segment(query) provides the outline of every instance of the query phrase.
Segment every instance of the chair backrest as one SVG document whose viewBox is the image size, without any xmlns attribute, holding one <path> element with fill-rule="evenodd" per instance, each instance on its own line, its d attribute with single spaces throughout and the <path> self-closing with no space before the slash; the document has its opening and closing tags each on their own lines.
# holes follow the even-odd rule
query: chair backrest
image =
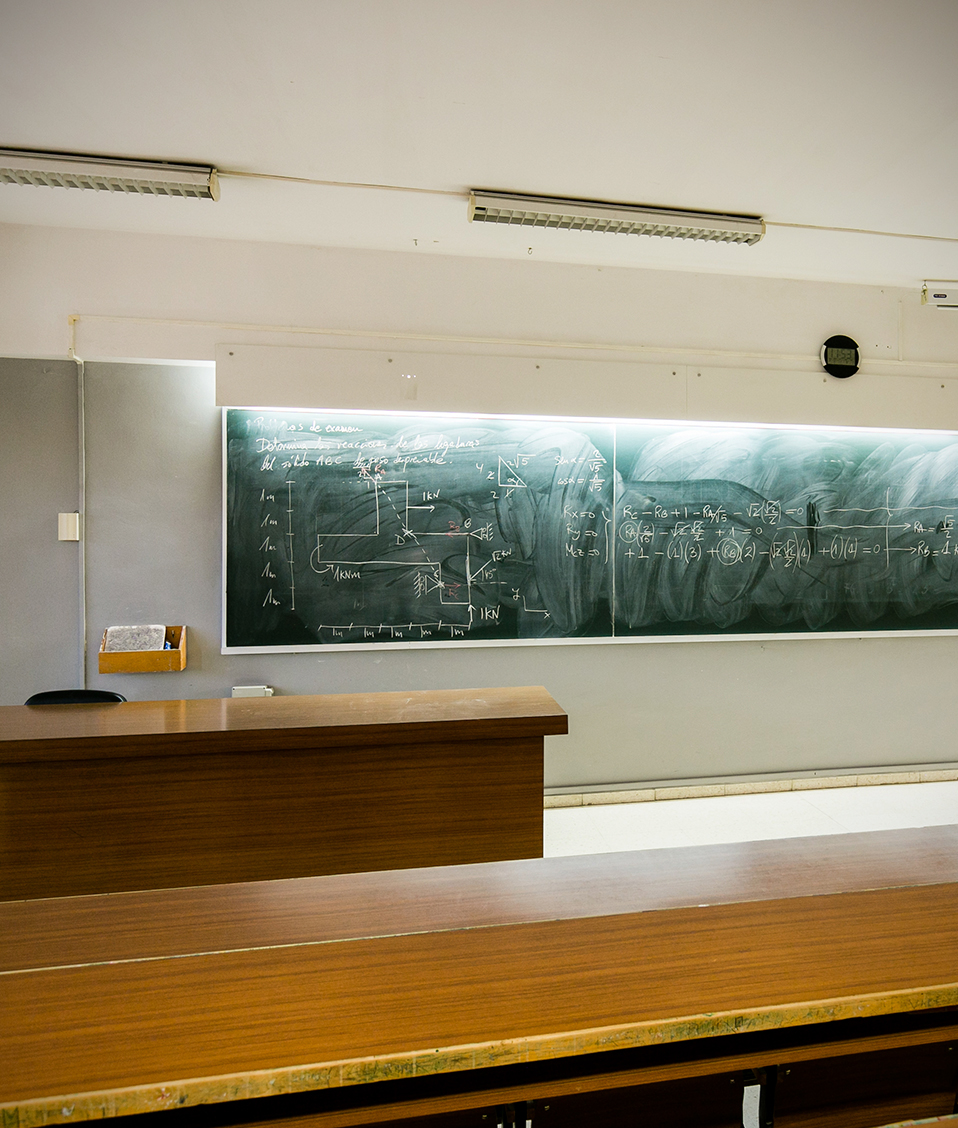
<svg viewBox="0 0 958 1128">
<path fill-rule="evenodd" d="M 24 704 L 29 705 L 68 704 L 84 703 L 109 703 L 124 702 L 128 699 L 116 692 L 96 689 L 66 689 L 62 690 L 45 691 L 32 695 Z"/>
</svg>

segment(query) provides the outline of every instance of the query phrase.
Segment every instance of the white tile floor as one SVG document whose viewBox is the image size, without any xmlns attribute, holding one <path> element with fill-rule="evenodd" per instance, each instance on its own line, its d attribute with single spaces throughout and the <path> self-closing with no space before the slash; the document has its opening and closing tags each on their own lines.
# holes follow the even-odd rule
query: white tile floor
<svg viewBox="0 0 958 1128">
<path fill-rule="evenodd" d="M 958 782 L 849 787 L 821 790 L 657 801 L 640 803 L 546 809 L 544 813 L 544 853 L 546 857 L 820 835 L 958 823 Z"/>
</svg>

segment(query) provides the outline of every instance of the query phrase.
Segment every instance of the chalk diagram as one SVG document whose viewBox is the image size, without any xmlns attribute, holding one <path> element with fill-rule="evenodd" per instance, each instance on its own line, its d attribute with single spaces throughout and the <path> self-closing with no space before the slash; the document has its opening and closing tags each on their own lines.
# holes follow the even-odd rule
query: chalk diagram
<svg viewBox="0 0 958 1128">
<path fill-rule="evenodd" d="M 370 416 L 229 410 L 227 417 L 226 592 L 227 646 L 243 647 L 569 638 L 734 631 L 893 629 L 932 614 L 928 627 L 958 626 L 958 440 L 956 436 L 640 424 Z"/>
<path fill-rule="evenodd" d="M 418 505 L 410 503 L 410 481 L 401 479 L 373 479 L 370 475 L 361 483 L 370 496 L 374 515 L 373 527 L 367 533 L 317 531 L 309 565 L 316 575 L 331 577 L 336 584 L 358 583 L 360 592 L 355 609 L 360 612 L 368 607 L 363 569 L 374 570 L 378 581 L 395 569 L 413 570 L 404 577 L 401 573 L 386 579 L 386 585 L 410 579 L 416 599 L 443 608 L 462 608 L 467 616 L 464 629 L 472 628 L 475 609 L 472 599 L 472 582 L 489 567 L 481 564 L 475 573 L 471 557 L 472 530 L 456 525 L 445 531 L 433 531 L 416 519 L 419 513 L 434 513 L 437 507 L 428 491 L 421 500 L 431 503 Z M 421 538 L 462 539 L 464 585 L 456 578 L 443 578 L 443 559 L 434 560 L 424 547 L 422 561 L 394 558 L 384 551 L 382 559 L 329 559 L 323 552 L 331 544 L 333 553 L 338 539 L 370 538 L 378 541 L 384 534 L 383 508 L 394 518 L 399 530 L 394 534 L 396 546 L 404 547 L 410 541 L 419 548 Z M 391 638 L 401 638 L 417 629 L 420 637 L 432 637 L 427 632 L 447 630 L 452 638 L 457 628 L 449 618 L 458 616 L 450 609 L 444 625 L 442 617 L 396 625 L 379 622 L 321 623 L 318 629 L 336 631 L 389 632 Z M 454 598 L 464 586 L 463 598 Z"/>
</svg>

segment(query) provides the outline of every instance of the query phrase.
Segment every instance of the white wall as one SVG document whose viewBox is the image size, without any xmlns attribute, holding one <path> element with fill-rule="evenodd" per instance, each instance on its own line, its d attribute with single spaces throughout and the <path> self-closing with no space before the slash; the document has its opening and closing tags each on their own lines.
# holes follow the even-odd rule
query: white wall
<svg viewBox="0 0 958 1128">
<path fill-rule="evenodd" d="M 857 338 L 867 358 L 895 361 L 901 351 L 908 361 L 947 361 L 958 368 L 958 318 L 919 304 L 919 292 L 847 285 L 546 263 L 463 258 L 22 226 L 0 226 L 0 356 L 63 357 L 69 345 L 69 315 L 82 314 L 77 333 L 78 351 L 91 358 L 213 360 L 217 341 L 308 343 L 314 338 L 244 331 L 229 325 L 293 326 L 363 333 L 418 334 L 614 346 L 659 346 L 664 349 L 727 350 L 815 358 L 824 338 L 839 331 Z M 130 318 L 156 319 L 164 324 L 131 323 Z M 205 328 L 182 323 L 215 322 Z"/>
<path fill-rule="evenodd" d="M 389 654 L 223 656 L 218 653 L 218 434 L 210 370 L 90 365 L 90 483 L 88 541 L 91 632 L 129 616 L 189 623 L 195 644 L 186 674 L 127 680 L 126 696 L 217 696 L 239 681 L 267 681 L 286 692 L 371 690 L 519 683 L 544 683 L 570 713 L 572 736 L 549 741 L 547 782 L 559 786 L 955 762 L 953 687 L 958 677 L 958 645 L 950 637 L 657 644 Z M 0 229 L 0 356 L 64 357 L 70 341 L 68 317 L 79 314 L 75 339 L 80 356 L 211 361 L 218 343 L 330 344 L 329 335 L 279 332 L 277 326 L 338 330 L 338 345 L 377 347 L 386 339 L 417 348 L 448 348 L 451 342 L 410 338 L 470 338 L 455 347 L 595 360 L 710 363 L 745 410 L 775 372 L 783 415 L 807 409 L 806 380 L 823 380 L 814 358 L 824 337 L 839 331 L 857 338 L 868 360 L 859 383 L 848 382 L 848 397 L 873 397 L 883 411 L 920 399 L 940 427 L 958 428 L 958 317 L 918 305 L 918 293 L 864 287 L 254 244 L 25 227 Z M 510 411 L 509 388 L 503 384 L 501 411 Z M 30 593 L 42 612 L 43 592 Z"/>
</svg>

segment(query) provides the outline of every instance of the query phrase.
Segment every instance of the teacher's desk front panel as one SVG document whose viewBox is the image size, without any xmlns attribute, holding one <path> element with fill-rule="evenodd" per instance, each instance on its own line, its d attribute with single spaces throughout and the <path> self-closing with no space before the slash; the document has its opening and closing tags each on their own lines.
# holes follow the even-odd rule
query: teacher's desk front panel
<svg viewBox="0 0 958 1128">
<path fill-rule="evenodd" d="M 78 895 L 536 857 L 542 854 L 543 762 L 544 736 L 567 732 L 567 716 L 542 687 L 240 699 L 191 700 L 0 708 L 0 900 Z"/>
</svg>

